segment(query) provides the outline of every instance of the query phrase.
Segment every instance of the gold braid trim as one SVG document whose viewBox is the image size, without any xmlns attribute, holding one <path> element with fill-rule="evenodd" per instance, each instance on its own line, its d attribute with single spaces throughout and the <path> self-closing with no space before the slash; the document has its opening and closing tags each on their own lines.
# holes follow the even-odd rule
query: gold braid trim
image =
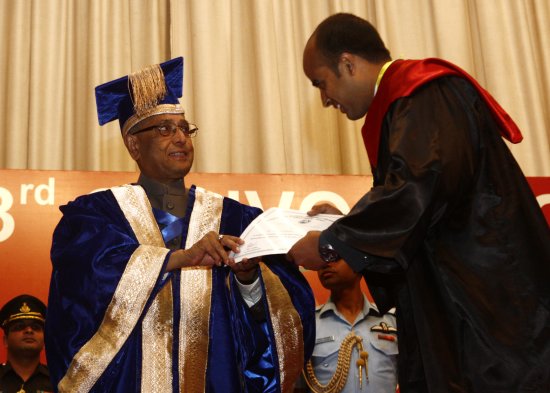
<svg viewBox="0 0 550 393">
<path fill-rule="evenodd" d="M 272 323 L 277 354 L 279 361 L 280 384 L 282 393 L 289 393 L 293 391 L 294 383 L 299 377 L 304 360 L 303 325 L 299 314 L 293 304 L 289 294 L 278 276 L 265 263 L 259 262 L 260 269 L 265 288 L 265 294 L 268 305 L 268 310 Z"/>
<path fill-rule="evenodd" d="M 124 124 L 121 131 L 123 136 L 124 136 L 135 126 L 143 120 L 156 115 L 165 114 L 184 114 L 185 112 L 183 108 L 180 104 L 160 104 L 149 110 L 145 112 L 140 115 L 135 114 L 128 118 Z"/>
<path fill-rule="evenodd" d="M 142 334 L 142 359 L 148 359 L 142 364 L 141 375 L 141 392 L 169 391 L 173 377 L 172 372 L 173 312 L 172 285 L 169 280 L 153 299 L 143 319 L 141 328 Z M 142 244 L 148 244 L 158 247 L 163 250 L 163 258 L 155 261 L 160 268 L 168 252 L 156 221 L 153 215 L 151 206 L 143 188 L 139 186 L 126 185 L 112 189 L 114 194 L 138 240 Z M 135 287 L 131 290 L 136 291 Z"/>
<path fill-rule="evenodd" d="M 360 385 L 362 385 L 362 368 L 364 367 L 368 378 L 367 363 L 368 353 L 363 350 L 362 337 L 357 335 L 352 330 L 344 339 L 340 347 L 338 355 L 337 364 L 335 372 L 330 380 L 326 385 L 322 385 L 315 376 L 311 360 L 308 361 L 304 370 L 302 371 L 304 379 L 310 389 L 314 393 L 334 393 L 341 392 L 346 384 L 348 376 L 352 356 L 353 348 L 357 346 L 357 350 L 361 358 L 356 362 L 359 369 L 359 375 Z"/>
<path fill-rule="evenodd" d="M 153 215 L 151 207 L 143 189 L 138 186 L 125 185 L 111 189 L 120 208 L 135 234 L 140 245 L 130 257 L 109 304 L 99 327 L 95 333 L 79 350 L 73 358 L 65 375 L 58 385 L 59 392 L 82 393 L 89 392 L 124 345 L 130 334 L 138 324 L 161 270 L 162 264 L 169 250 L 165 248 L 163 240 Z M 171 331 L 167 330 L 165 340 L 168 344 L 161 348 L 157 348 L 161 355 L 171 349 Z M 164 376 L 163 370 L 171 369 L 171 365 L 165 361 L 154 364 L 160 368 L 157 374 Z M 143 362 L 143 367 L 154 367 L 149 363 Z M 166 391 L 162 385 L 157 391 Z"/>
<path fill-rule="evenodd" d="M 208 366 L 216 367 L 216 365 L 208 365 L 208 357 L 210 337 L 209 332 L 212 295 L 212 267 L 197 267 L 181 268 L 180 291 L 180 313 L 181 317 L 179 329 L 179 352 L 180 392 L 189 393 L 204 393 L 206 389 L 206 370 Z M 224 198 L 220 195 L 196 186 L 195 197 L 187 234 L 185 249 L 190 248 L 210 231 L 220 232 L 221 220 Z M 156 392 L 165 392 L 160 389 Z"/>
</svg>

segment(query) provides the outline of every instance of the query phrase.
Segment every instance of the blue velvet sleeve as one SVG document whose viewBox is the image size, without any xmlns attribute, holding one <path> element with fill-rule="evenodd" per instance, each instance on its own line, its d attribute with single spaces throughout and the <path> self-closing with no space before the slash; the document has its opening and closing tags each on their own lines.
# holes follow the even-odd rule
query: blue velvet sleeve
<svg viewBox="0 0 550 393">
<path fill-rule="evenodd" d="M 301 318 L 304 330 L 305 358 L 309 359 L 313 349 L 315 337 L 315 300 L 311 287 L 296 265 L 288 262 L 283 255 L 271 255 L 269 256 L 264 256 L 263 260 L 279 278 L 287 290 L 293 303 Z M 240 235 L 246 228 L 258 215 L 262 213 L 261 209 L 241 204 L 230 199 L 226 198 L 224 202 L 224 210 L 222 220 L 223 226 L 220 232 L 231 234 Z"/>
<path fill-rule="evenodd" d="M 271 255 L 269 256 L 264 256 L 263 260 L 279 278 L 287 290 L 294 306 L 298 312 L 301 318 L 303 327 L 304 339 L 305 360 L 308 360 L 313 350 L 315 338 L 315 300 L 311 287 L 296 265 L 288 262 L 283 255 Z M 230 199 L 226 198 L 224 202 L 224 215 L 222 222 L 226 224 L 220 232 L 226 234 L 225 230 L 232 229 L 226 233 L 240 235 L 246 228 L 262 211 L 257 208 L 244 205 Z M 234 226 L 238 224 L 238 228 Z"/>
<path fill-rule="evenodd" d="M 279 373 L 280 362 L 278 356 L 275 335 L 282 332 L 275 332 L 271 322 L 268 304 L 265 295 L 262 299 L 265 318 L 261 320 L 251 314 L 249 309 L 240 296 L 232 296 L 230 300 L 231 304 L 231 323 L 233 327 L 236 358 L 245 388 L 234 391 L 259 392 L 281 392 L 281 381 Z M 295 265 L 287 263 L 282 256 L 272 256 L 264 259 L 264 263 L 268 264 L 271 271 L 276 274 L 287 291 L 294 307 L 300 317 L 303 330 L 304 360 L 309 359 L 313 349 L 315 337 L 315 324 L 314 299 L 310 286 Z M 230 281 L 233 293 L 238 294 L 238 288 L 233 274 Z M 230 376 L 224 376 L 225 380 L 229 380 Z M 289 348 L 282 348 L 287 351 L 293 350 Z M 289 356 L 301 356 L 293 353 Z M 230 390 L 219 390 L 224 392 Z"/>
<path fill-rule="evenodd" d="M 226 370 L 216 369 L 215 375 L 211 374 L 212 368 L 207 369 L 210 391 L 234 392 L 255 391 L 275 392 L 279 390 L 278 362 L 273 329 L 267 314 L 269 309 L 265 297 L 262 299 L 266 316 L 262 322 L 251 315 L 248 307 L 240 296 L 232 296 L 225 300 L 231 303 L 229 314 L 222 318 L 222 299 L 212 300 L 213 312 L 219 317 L 211 320 L 210 358 L 236 364 L 244 386 L 235 385 L 240 382 L 234 380 L 236 375 Z M 272 255 L 263 260 L 278 277 L 287 290 L 291 300 L 299 315 L 303 326 L 304 352 L 305 359 L 309 359 L 313 349 L 315 336 L 315 302 L 311 288 L 296 266 L 287 262 L 282 255 Z M 239 236 L 255 217 L 262 213 L 260 209 L 244 205 L 230 199 L 225 198 L 220 233 Z M 226 341 L 222 346 L 220 329 L 227 329 L 228 324 L 233 327 L 233 342 L 230 346 Z M 230 283 L 232 293 L 239 293 L 232 273 Z M 220 274 L 214 274 L 214 283 L 225 281 L 225 279 L 215 279 Z"/>
<path fill-rule="evenodd" d="M 74 355 L 96 332 L 100 324 L 130 257 L 139 244 L 111 191 L 105 191 L 79 197 L 74 201 L 60 208 L 63 216 L 54 232 L 51 253 L 52 269 L 45 334 L 46 351 L 51 377 L 55 384 L 63 377 Z M 151 295 L 156 294 L 161 284 L 158 278 Z M 167 259 L 158 262 L 166 264 Z"/>
<path fill-rule="evenodd" d="M 315 300 L 313 292 L 309 284 L 304 276 L 296 265 L 287 261 L 283 255 L 270 255 L 262 259 L 279 278 L 287 290 L 294 306 L 300 316 L 302 322 L 304 341 L 304 361 L 307 362 L 312 354 L 315 341 Z"/>
</svg>

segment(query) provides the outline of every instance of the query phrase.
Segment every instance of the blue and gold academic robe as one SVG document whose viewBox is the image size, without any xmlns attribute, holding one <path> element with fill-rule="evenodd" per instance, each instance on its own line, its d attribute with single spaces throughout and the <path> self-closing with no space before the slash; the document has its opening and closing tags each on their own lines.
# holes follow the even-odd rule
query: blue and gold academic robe
<svg viewBox="0 0 550 393">
<path fill-rule="evenodd" d="M 46 325 L 46 352 L 52 380 L 60 392 L 284 392 L 290 391 L 312 349 L 314 337 L 314 300 L 310 287 L 296 267 L 275 256 L 266 258 L 260 265 L 264 318 L 254 317 L 240 295 L 233 273 L 226 267 L 198 267 L 166 272 L 165 268 L 171 252 L 166 246 L 143 188 L 132 184 L 80 197 L 61 208 L 63 216 L 54 233 L 51 254 L 53 267 Z M 183 220 L 183 245 L 188 248 L 210 231 L 238 236 L 261 211 L 193 186 L 189 191 L 187 213 Z"/>
</svg>

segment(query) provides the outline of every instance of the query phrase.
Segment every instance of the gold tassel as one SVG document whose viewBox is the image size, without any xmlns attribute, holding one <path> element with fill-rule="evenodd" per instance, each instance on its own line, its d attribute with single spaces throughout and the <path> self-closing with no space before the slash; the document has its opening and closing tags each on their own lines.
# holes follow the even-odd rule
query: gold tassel
<svg viewBox="0 0 550 393">
<path fill-rule="evenodd" d="M 134 107 L 135 115 L 140 116 L 157 106 L 160 101 L 166 96 L 167 90 L 163 73 L 160 65 L 155 64 L 129 75 L 129 81 L 131 85 L 132 93 L 132 100 Z"/>
</svg>

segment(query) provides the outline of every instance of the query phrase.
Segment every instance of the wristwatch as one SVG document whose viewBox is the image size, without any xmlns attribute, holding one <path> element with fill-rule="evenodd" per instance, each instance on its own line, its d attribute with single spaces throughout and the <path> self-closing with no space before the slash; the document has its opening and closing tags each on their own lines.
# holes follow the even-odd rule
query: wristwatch
<svg viewBox="0 0 550 393">
<path fill-rule="evenodd" d="M 321 257 L 325 262 L 334 262 L 342 258 L 340 256 L 338 253 L 329 242 L 324 242 L 320 240 L 318 250 Z"/>
</svg>

